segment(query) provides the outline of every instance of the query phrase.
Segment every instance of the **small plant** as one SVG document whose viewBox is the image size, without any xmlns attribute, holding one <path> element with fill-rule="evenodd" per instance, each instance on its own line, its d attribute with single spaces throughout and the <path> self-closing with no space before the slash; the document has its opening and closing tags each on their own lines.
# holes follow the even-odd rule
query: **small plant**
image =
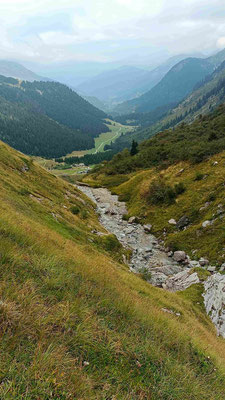
<svg viewBox="0 0 225 400">
<path fill-rule="evenodd" d="M 210 202 L 217 200 L 216 199 L 216 195 L 213 193 L 209 194 L 209 196 L 207 197 L 207 201 Z"/>
<path fill-rule="evenodd" d="M 30 191 L 26 188 L 21 188 L 21 191 L 20 189 L 19 194 L 23 195 L 23 196 L 31 194 L 30 193 Z"/>
<path fill-rule="evenodd" d="M 195 176 L 194 181 L 200 181 L 204 178 L 204 174 L 197 172 Z"/>
<path fill-rule="evenodd" d="M 88 217 L 88 212 L 84 209 L 82 210 L 81 211 L 80 215 L 82 219 L 87 219 Z"/>
<path fill-rule="evenodd" d="M 70 210 L 74 215 L 78 215 L 80 212 L 80 208 L 77 206 L 72 206 L 70 209 Z"/>
<path fill-rule="evenodd" d="M 127 214 L 123 214 L 122 218 L 124 221 L 128 221 L 129 219 L 129 215 Z"/>
<path fill-rule="evenodd" d="M 181 182 L 177 184 L 176 183 L 174 189 L 176 194 L 179 195 L 185 192 L 186 189 L 183 183 Z"/>
<path fill-rule="evenodd" d="M 139 270 L 140 276 L 141 276 L 143 280 L 148 281 L 152 280 L 151 279 L 151 275 L 152 277 L 151 273 L 147 267 L 143 267 Z"/>
</svg>

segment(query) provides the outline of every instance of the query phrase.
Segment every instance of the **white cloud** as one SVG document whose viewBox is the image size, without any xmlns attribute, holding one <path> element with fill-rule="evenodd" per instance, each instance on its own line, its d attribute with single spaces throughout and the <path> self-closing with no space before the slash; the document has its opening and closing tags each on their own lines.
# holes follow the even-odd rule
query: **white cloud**
<svg viewBox="0 0 225 400">
<path fill-rule="evenodd" d="M 1 57 L 21 57 L 38 59 L 45 61 L 62 58 L 69 59 L 78 56 L 86 59 L 101 58 L 115 59 L 123 54 L 131 54 L 133 45 L 133 53 L 141 54 L 141 50 L 162 48 L 171 53 L 190 51 L 201 51 L 225 47 L 224 0 L 179 0 L 119 0 L 0 0 L 0 51 Z"/>
</svg>

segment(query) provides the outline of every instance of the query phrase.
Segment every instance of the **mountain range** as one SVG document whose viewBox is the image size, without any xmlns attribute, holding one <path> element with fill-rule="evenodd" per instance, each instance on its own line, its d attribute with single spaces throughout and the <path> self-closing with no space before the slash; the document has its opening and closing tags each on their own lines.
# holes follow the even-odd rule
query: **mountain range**
<svg viewBox="0 0 225 400">
<path fill-rule="evenodd" d="M 94 96 L 98 98 L 103 102 L 107 103 L 111 108 L 117 104 L 134 97 L 137 97 L 146 92 L 156 85 L 172 67 L 180 61 L 188 57 L 183 54 L 172 57 L 157 67 L 151 70 L 138 67 L 126 66 L 104 72 L 94 77 L 93 77 L 77 86 L 76 89 L 82 95 Z"/>
<path fill-rule="evenodd" d="M 149 91 L 137 98 L 130 100 L 115 107 L 114 112 L 117 112 L 121 114 L 126 114 L 134 112 L 149 112 L 157 108 L 170 104 L 171 107 L 180 101 L 190 93 L 198 82 L 204 80 L 206 76 L 210 75 L 216 67 L 217 68 L 225 58 L 225 49 L 216 55 L 205 59 L 197 58 L 186 58 L 175 65 L 163 78 L 160 82 Z"/>
</svg>

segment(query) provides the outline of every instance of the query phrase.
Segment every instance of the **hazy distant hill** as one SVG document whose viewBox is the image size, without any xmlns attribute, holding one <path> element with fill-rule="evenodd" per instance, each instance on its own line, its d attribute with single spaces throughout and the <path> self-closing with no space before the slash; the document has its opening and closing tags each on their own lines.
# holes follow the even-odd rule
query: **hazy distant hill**
<svg viewBox="0 0 225 400">
<path fill-rule="evenodd" d="M 7 77 L 11 77 L 23 80 L 31 81 L 32 82 L 36 80 L 37 81 L 51 81 L 51 79 L 46 78 L 39 75 L 26 68 L 22 65 L 16 62 L 9 61 L 5 60 L 0 60 L 0 75 L 2 75 Z"/>
<path fill-rule="evenodd" d="M 77 87 L 78 92 L 90 96 L 94 96 L 100 99 L 101 101 L 109 103 L 111 105 L 139 96 L 154 87 L 174 65 L 186 57 L 185 55 L 178 55 L 173 57 L 172 57 L 156 68 L 150 70 L 128 66 L 123 67 L 104 72 L 88 80 Z"/>
<path fill-rule="evenodd" d="M 108 127 L 104 124 L 105 113 L 94 107 L 66 86 L 59 83 L 51 82 L 21 82 L 13 78 L 7 78 L 0 75 L 0 139 L 6 142 L 17 149 L 29 154 L 41 155 L 47 157 L 57 157 L 68 153 L 74 150 L 88 149 L 94 146 L 94 138 L 102 132 L 108 131 Z"/>
<path fill-rule="evenodd" d="M 222 51 L 213 56 L 206 59 L 196 58 L 188 58 L 183 60 L 174 66 L 155 87 L 138 98 L 135 98 L 122 104 L 117 106 L 114 111 L 123 114 L 134 112 L 148 112 L 160 107 L 171 104 L 171 106 L 180 101 L 190 93 L 198 82 L 204 79 L 207 75 L 211 74 L 216 67 L 225 59 L 225 50 Z"/>
</svg>

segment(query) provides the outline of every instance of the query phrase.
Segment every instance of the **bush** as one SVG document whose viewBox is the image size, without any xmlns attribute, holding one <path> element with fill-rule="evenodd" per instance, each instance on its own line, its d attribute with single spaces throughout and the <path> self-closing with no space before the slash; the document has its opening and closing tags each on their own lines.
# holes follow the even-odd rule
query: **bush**
<svg viewBox="0 0 225 400">
<path fill-rule="evenodd" d="M 150 203 L 155 205 L 162 204 L 172 204 L 174 201 L 176 197 L 176 193 L 173 188 L 169 185 L 167 185 L 161 178 L 160 180 L 156 180 L 152 182 L 149 188 L 147 199 Z"/>
<path fill-rule="evenodd" d="M 70 210 L 74 215 L 76 215 L 80 213 L 80 210 L 78 206 L 72 206 Z"/>
<path fill-rule="evenodd" d="M 204 174 L 197 172 L 195 176 L 194 181 L 199 181 L 203 179 L 204 178 Z"/>
<path fill-rule="evenodd" d="M 184 193 L 186 189 L 183 183 L 181 182 L 177 184 L 176 184 L 174 188 L 176 194 L 178 195 Z"/>
</svg>

